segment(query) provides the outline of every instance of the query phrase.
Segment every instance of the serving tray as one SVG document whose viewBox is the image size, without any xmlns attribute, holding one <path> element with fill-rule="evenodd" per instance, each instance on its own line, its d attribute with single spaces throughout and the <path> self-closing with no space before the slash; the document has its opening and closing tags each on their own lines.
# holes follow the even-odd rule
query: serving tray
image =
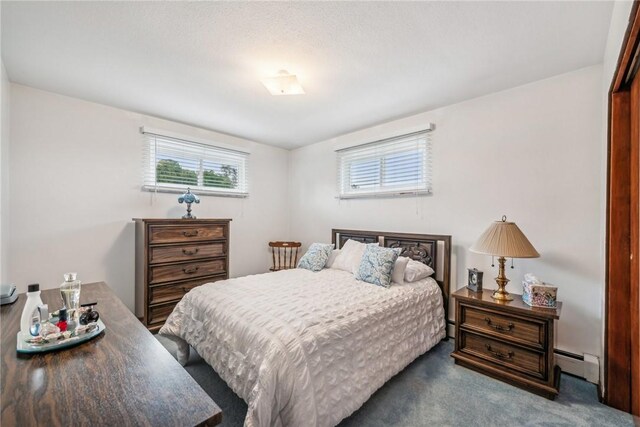
<svg viewBox="0 0 640 427">
<path fill-rule="evenodd" d="M 18 353 L 30 354 L 41 353 L 69 348 L 90 340 L 101 334 L 106 328 L 103 322 L 99 319 L 96 323 L 98 327 L 97 329 L 89 333 L 67 339 L 45 344 L 31 344 L 25 341 L 26 340 L 33 337 L 28 334 L 23 334 L 20 330 L 17 334 L 16 348 Z"/>
</svg>

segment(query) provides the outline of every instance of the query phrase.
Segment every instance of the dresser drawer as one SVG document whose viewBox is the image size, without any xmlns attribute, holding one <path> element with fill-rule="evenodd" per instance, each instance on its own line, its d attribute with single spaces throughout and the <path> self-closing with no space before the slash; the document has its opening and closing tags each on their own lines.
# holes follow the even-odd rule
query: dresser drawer
<svg viewBox="0 0 640 427">
<path fill-rule="evenodd" d="M 460 315 L 461 322 L 461 326 L 466 328 L 484 332 L 520 343 L 533 345 L 541 349 L 545 346 L 545 322 L 519 318 L 519 317 L 503 313 L 499 314 L 491 310 L 487 310 L 462 304 L 460 305 L 461 311 Z"/>
<path fill-rule="evenodd" d="M 499 341 L 477 334 L 464 331 L 461 331 L 460 352 L 491 363 L 501 367 L 520 372 L 535 378 L 545 380 L 547 379 L 545 353 L 526 349 L 513 345 Z"/>
<path fill-rule="evenodd" d="M 221 256 L 225 255 L 225 243 L 209 243 L 207 244 L 181 245 L 177 246 L 155 246 L 149 248 L 149 263 L 152 264 L 174 262 L 187 261 L 197 259 Z"/>
<path fill-rule="evenodd" d="M 157 304 L 178 301 L 188 292 L 195 287 L 208 283 L 214 282 L 225 279 L 227 275 L 207 277 L 175 283 L 149 287 L 149 304 Z"/>
<path fill-rule="evenodd" d="M 164 323 L 173 310 L 177 304 L 177 302 L 155 306 L 149 306 L 148 311 L 148 324 L 151 325 L 153 324 Z"/>
<path fill-rule="evenodd" d="M 174 226 L 156 225 L 150 226 L 149 235 L 149 244 L 175 243 L 201 241 L 226 238 L 226 225 L 204 224 L 202 225 L 188 225 Z"/>
<path fill-rule="evenodd" d="M 176 281 L 205 276 L 221 274 L 225 274 L 226 264 L 225 259 L 220 259 L 169 265 L 151 266 L 149 269 L 149 283 L 153 284 L 172 281 Z"/>
</svg>

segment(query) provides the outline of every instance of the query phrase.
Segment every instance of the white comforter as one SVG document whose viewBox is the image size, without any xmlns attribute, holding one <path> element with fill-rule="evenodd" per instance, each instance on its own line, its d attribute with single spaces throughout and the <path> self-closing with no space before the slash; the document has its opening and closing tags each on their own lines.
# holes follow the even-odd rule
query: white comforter
<svg viewBox="0 0 640 427">
<path fill-rule="evenodd" d="M 446 335 L 441 293 L 434 279 L 429 279 L 413 284 L 395 285 L 388 289 L 355 280 L 353 274 L 328 268 L 316 273 L 302 269 L 296 269 L 226 280 L 201 286 L 189 292 L 175 308 L 160 332 L 178 342 L 181 352 L 179 359 L 185 364 L 189 343 L 249 406 L 244 426 L 334 426 L 361 406 L 377 389 L 416 358 L 438 343 Z"/>
</svg>

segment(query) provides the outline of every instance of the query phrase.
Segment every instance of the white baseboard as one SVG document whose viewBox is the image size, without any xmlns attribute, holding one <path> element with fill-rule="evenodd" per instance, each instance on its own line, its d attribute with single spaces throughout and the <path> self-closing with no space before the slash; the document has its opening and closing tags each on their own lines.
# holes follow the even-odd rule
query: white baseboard
<svg viewBox="0 0 640 427">
<path fill-rule="evenodd" d="M 589 354 L 584 354 L 583 359 L 572 357 L 556 353 L 556 362 L 560 367 L 562 371 L 574 375 L 578 377 L 583 378 L 587 381 L 595 384 L 599 384 L 599 357 Z"/>
<path fill-rule="evenodd" d="M 556 354 L 555 357 L 557 365 L 561 368 L 562 372 L 568 373 L 581 378 L 584 378 L 584 361 L 582 360 L 560 354 Z"/>
<path fill-rule="evenodd" d="M 599 384 L 600 377 L 600 373 L 599 358 L 593 355 L 584 353 L 584 378 L 588 381 L 595 384 Z"/>
</svg>

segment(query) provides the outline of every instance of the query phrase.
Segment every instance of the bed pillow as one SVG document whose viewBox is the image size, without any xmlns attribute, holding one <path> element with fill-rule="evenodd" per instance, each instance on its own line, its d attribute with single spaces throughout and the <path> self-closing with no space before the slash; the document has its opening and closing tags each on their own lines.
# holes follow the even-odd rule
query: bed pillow
<svg viewBox="0 0 640 427">
<path fill-rule="evenodd" d="M 435 273 L 432 268 L 425 264 L 421 262 L 413 260 L 410 260 L 407 265 L 405 270 L 404 277 L 404 282 L 414 282 L 425 278 L 430 276 Z"/>
<path fill-rule="evenodd" d="M 339 249 L 333 249 L 330 254 L 325 265 L 325 268 L 333 268 L 333 265 L 337 257 L 341 252 L 341 250 Z"/>
<path fill-rule="evenodd" d="M 408 257 L 398 256 L 393 269 L 391 279 L 393 283 L 402 284 L 404 283 L 405 270 L 410 260 Z"/>
<path fill-rule="evenodd" d="M 366 246 L 379 246 L 379 243 L 369 244 L 365 244 L 354 240 L 348 239 L 343 245 L 339 253 L 332 264 L 332 268 L 350 272 L 354 274 L 358 271 Z"/>
<path fill-rule="evenodd" d="M 333 244 L 312 243 L 308 250 L 301 258 L 298 263 L 297 267 L 313 271 L 321 271 L 325 265 L 334 246 Z"/>
<path fill-rule="evenodd" d="M 402 248 L 390 248 L 367 245 L 366 246 L 359 268 L 355 275 L 356 279 L 387 288 L 391 286 L 391 278 L 395 263 Z"/>
</svg>

